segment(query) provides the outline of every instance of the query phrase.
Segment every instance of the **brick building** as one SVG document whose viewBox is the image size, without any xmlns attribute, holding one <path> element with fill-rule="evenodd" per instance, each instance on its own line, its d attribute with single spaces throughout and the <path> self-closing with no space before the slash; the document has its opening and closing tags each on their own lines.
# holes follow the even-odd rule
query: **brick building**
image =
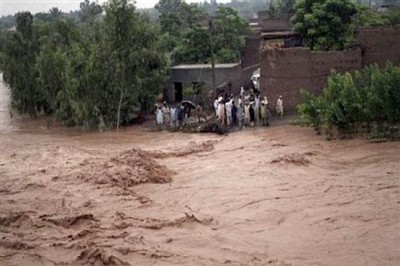
<svg viewBox="0 0 400 266">
<path fill-rule="evenodd" d="M 300 89 L 304 88 L 318 95 L 327 84 L 327 79 L 333 69 L 342 73 L 348 71 L 360 70 L 363 66 L 370 64 L 375 63 L 383 67 L 388 60 L 395 64 L 400 64 L 400 27 L 379 27 L 377 28 L 366 28 L 360 29 L 357 38 L 357 45 L 344 51 L 311 51 L 307 48 L 277 48 L 265 47 L 261 55 L 261 64 L 260 62 L 261 75 L 260 80 L 261 92 L 269 97 L 273 109 L 278 95 L 283 95 L 285 108 L 288 112 L 295 112 L 297 106 L 302 100 L 300 96 Z"/>
</svg>

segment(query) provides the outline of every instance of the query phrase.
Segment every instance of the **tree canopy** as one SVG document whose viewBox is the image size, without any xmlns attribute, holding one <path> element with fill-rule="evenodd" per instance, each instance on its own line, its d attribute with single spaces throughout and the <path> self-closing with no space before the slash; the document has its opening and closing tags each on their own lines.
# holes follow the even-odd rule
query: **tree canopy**
<svg viewBox="0 0 400 266">
<path fill-rule="evenodd" d="M 244 47 L 244 40 L 242 36 L 250 32 L 248 22 L 239 16 L 238 12 L 231 8 L 223 7 L 219 7 L 214 18 L 209 18 L 200 23 L 193 24 L 183 32 L 182 37 L 177 41 L 177 45 L 172 51 L 173 62 L 178 63 L 205 63 L 210 62 L 211 54 L 211 45 L 213 46 L 216 57 L 216 61 L 221 63 L 234 62 L 238 62 L 240 57 L 240 53 Z M 213 25 L 210 27 L 210 22 Z M 212 38 L 212 43 L 209 42 Z"/>
<path fill-rule="evenodd" d="M 341 50 L 349 39 L 353 38 L 352 18 L 357 12 L 356 4 L 350 0 L 297 0 L 295 7 L 295 14 L 292 20 L 295 31 L 301 33 L 304 39 L 305 44 L 309 46 L 311 49 L 320 50 Z"/>
<path fill-rule="evenodd" d="M 109 0 L 104 7 L 105 14 L 103 19 L 97 19 L 103 8 L 87 1 L 82 3 L 80 13 L 82 21 L 78 23 L 59 15 L 50 20 L 35 19 L 27 12 L 17 14 L 17 30 L 6 38 L 4 53 L 5 58 L 4 79 L 10 86 L 13 107 L 20 112 L 35 116 L 39 112 L 54 113 L 64 124 L 88 127 L 111 127 L 129 123 L 142 111 L 148 110 L 149 105 L 165 84 L 167 71 L 167 62 L 162 45 L 158 28 L 150 23 L 148 19 L 137 12 L 132 2 L 127 0 Z M 52 9 L 52 13 L 58 14 L 57 10 Z"/>
<path fill-rule="evenodd" d="M 274 18 L 279 16 L 283 14 L 290 14 L 294 12 L 294 8 L 296 0 L 272 0 L 269 2 L 268 13 L 268 14 L 270 18 Z"/>
</svg>

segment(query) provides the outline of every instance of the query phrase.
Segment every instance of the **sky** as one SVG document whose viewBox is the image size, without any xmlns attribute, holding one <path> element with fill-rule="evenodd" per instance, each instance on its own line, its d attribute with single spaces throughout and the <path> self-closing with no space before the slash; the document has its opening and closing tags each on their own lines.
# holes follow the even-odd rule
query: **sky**
<svg viewBox="0 0 400 266">
<path fill-rule="evenodd" d="M 9 15 L 15 14 L 20 11 L 30 11 L 31 13 L 44 12 L 48 10 L 53 7 L 57 7 L 64 12 L 68 12 L 72 10 L 78 10 L 80 2 L 83 2 L 83 0 L 0 0 L 0 16 Z M 136 0 L 136 7 L 141 8 L 148 8 L 153 7 L 159 0 Z M 219 0 L 216 2 L 221 3 L 231 2 L 230 0 Z M 187 3 L 200 2 L 204 1 L 186 0 Z M 105 0 L 98 0 L 99 4 L 105 2 Z"/>
</svg>

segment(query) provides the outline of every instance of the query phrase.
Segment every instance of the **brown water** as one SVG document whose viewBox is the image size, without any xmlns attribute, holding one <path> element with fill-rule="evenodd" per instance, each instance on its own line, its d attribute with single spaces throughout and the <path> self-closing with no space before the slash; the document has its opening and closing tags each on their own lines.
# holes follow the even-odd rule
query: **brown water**
<svg viewBox="0 0 400 266">
<path fill-rule="evenodd" d="M 15 116 L 11 119 L 8 111 L 9 99 L 4 86 L 0 88 L 1 101 L 0 154 L 0 265 L 400 265 L 400 142 L 373 144 L 361 139 L 328 142 L 309 129 L 285 125 L 268 128 L 248 129 L 226 136 L 188 134 L 150 131 L 145 127 L 131 127 L 118 132 L 86 133 L 53 125 L 49 127 L 46 118 L 36 120 Z"/>
</svg>

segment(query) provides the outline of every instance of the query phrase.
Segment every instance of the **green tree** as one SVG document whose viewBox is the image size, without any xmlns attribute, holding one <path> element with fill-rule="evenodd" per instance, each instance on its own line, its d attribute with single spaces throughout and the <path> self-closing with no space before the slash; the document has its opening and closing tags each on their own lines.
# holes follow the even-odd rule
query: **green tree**
<svg viewBox="0 0 400 266">
<path fill-rule="evenodd" d="M 37 51 L 37 41 L 34 37 L 33 30 L 33 16 L 28 12 L 17 13 L 16 19 L 17 23 L 16 32 L 11 35 L 6 44 L 5 51 L 6 56 L 4 70 L 4 78 L 6 82 L 10 84 L 11 94 L 13 107 L 17 109 L 17 111 L 28 114 L 35 117 L 41 108 L 40 104 L 42 97 L 36 83 L 35 78 L 37 74 L 35 67 L 36 59 L 35 55 Z"/>
<path fill-rule="evenodd" d="M 155 6 L 155 7 L 159 12 L 161 14 L 167 14 L 176 13 L 182 3 L 182 1 L 180 0 L 160 0 Z"/>
<path fill-rule="evenodd" d="M 65 125 L 102 128 L 125 125 L 132 121 L 142 110 L 149 110 L 149 106 L 157 94 L 165 84 L 167 76 L 167 62 L 160 38 L 159 28 L 151 24 L 147 17 L 137 13 L 132 2 L 125 0 L 110 0 L 105 6 L 105 19 L 97 19 L 100 14 L 99 7 L 86 1 L 81 6 L 83 19 L 75 21 L 62 16 L 48 20 L 34 19 L 30 13 L 18 13 L 17 18 L 17 32 L 0 36 L 7 39 L 0 46 L 0 57 L 4 55 L 4 80 L 8 83 L 11 90 L 13 107 L 20 112 L 36 116 L 38 112 L 54 113 Z"/>
<path fill-rule="evenodd" d="M 400 67 L 388 63 L 384 69 L 380 69 L 377 65 L 368 66 L 363 69 L 352 74 L 348 73 L 340 74 L 333 72 L 329 78 L 327 87 L 324 90 L 322 95 L 318 97 L 312 95 L 305 91 L 301 91 L 304 98 L 304 103 L 299 106 L 299 111 L 303 119 L 318 130 L 325 128 L 327 133 L 332 135 L 332 129 L 336 129 L 341 134 L 350 134 L 358 132 L 364 127 L 371 131 L 371 126 L 376 127 L 379 134 L 384 133 L 385 136 L 390 136 L 395 132 L 399 130 L 400 122 L 400 91 L 398 85 L 400 81 Z"/>
<path fill-rule="evenodd" d="M 390 23 L 388 19 L 381 13 L 379 13 L 375 11 L 370 7 L 365 5 L 357 5 L 357 13 L 354 18 L 354 22 L 353 26 L 355 31 L 358 27 L 369 26 L 382 26 L 386 25 Z"/>
<path fill-rule="evenodd" d="M 240 54 L 243 49 L 245 45 L 243 36 L 249 33 L 249 26 L 248 22 L 239 16 L 238 12 L 231 8 L 222 7 L 217 10 L 216 15 L 214 22 L 215 27 L 213 35 L 214 45 L 214 50 L 217 56 L 217 61 L 223 63 L 234 62 L 238 62 L 240 58 Z"/>
<path fill-rule="evenodd" d="M 5 61 L 6 57 L 5 52 L 7 37 L 7 32 L 3 31 L 0 30 L 0 72 L 2 72 L 4 71 Z"/>
<path fill-rule="evenodd" d="M 393 7 L 388 13 L 384 15 L 387 20 L 389 21 L 389 25 L 395 26 L 396 25 L 400 25 L 400 7 Z"/>
<path fill-rule="evenodd" d="M 160 0 L 158 4 L 156 4 L 155 8 L 157 9 L 160 14 L 159 20 L 161 28 L 163 32 L 168 32 L 171 36 L 178 35 L 181 33 L 182 22 L 179 17 L 179 9 L 183 1 L 179 0 Z"/>
<path fill-rule="evenodd" d="M 188 30 L 191 30 L 196 27 L 206 24 L 207 19 L 207 15 L 205 10 L 198 4 L 187 4 L 186 2 L 178 0 L 160 0 L 158 4 L 154 7 L 160 12 L 159 22 L 163 35 L 164 45 L 170 53 L 177 46 L 179 41 L 181 40 Z"/>
<path fill-rule="evenodd" d="M 205 10 L 204 9 L 200 7 L 200 5 L 194 3 L 188 4 L 184 1 L 180 6 L 178 12 L 180 20 L 181 18 L 182 24 L 186 27 L 190 29 L 194 27 L 198 27 L 205 23 L 208 17 Z"/>
<path fill-rule="evenodd" d="M 54 7 L 49 10 L 50 19 L 55 19 L 61 17 L 63 14 L 61 10 L 56 7 Z"/>
<path fill-rule="evenodd" d="M 36 62 L 36 69 L 38 72 L 38 76 L 36 77 L 36 81 L 43 97 L 42 102 L 43 108 L 46 113 L 52 113 L 56 111 L 59 105 L 57 97 L 59 92 L 64 88 L 66 83 L 65 76 L 65 70 L 69 51 L 72 45 L 80 40 L 79 30 L 76 24 L 71 20 L 63 20 L 57 19 L 51 23 L 36 25 L 37 29 L 36 32 L 41 35 L 40 42 L 40 51 L 37 55 Z"/>
<path fill-rule="evenodd" d="M 209 39 L 209 33 L 206 29 L 199 27 L 194 28 L 190 29 L 183 35 L 181 40 L 178 45 L 174 50 L 172 56 L 174 63 L 206 63 L 210 60 L 211 54 Z"/>
<path fill-rule="evenodd" d="M 352 18 L 357 12 L 356 4 L 349 0 L 298 0 L 295 6 L 295 15 L 292 20 L 295 31 L 302 34 L 305 44 L 314 50 L 341 50 L 347 42 L 354 37 L 354 33 L 352 30 Z"/>
<path fill-rule="evenodd" d="M 216 56 L 216 61 L 222 63 L 239 62 L 240 54 L 244 47 L 244 40 L 242 36 L 249 32 L 249 24 L 237 14 L 239 13 L 232 8 L 220 7 L 216 13 L 216 15 L 212 22 L 212 29 L 206 29 L 203 27 L 198 26 L 187 30 L 180 40 L 172 55 L 174 63 L 210 63 L 211 53 L 210 33 L 213 35 L 213 42 L 214 52 Z"/>
<path fill-rule="evenodd" d="M 210 34 L 213 34 L 212 43 L 216 57 L 216 61 L 220 63 L 225 63 L 238 62 L 240 58 L 240 54 L 244 47 L 244 40 L 242 36 L 249 32 L 249 26 L 247 22 L 238 15 L 238 12 L 231 8 L 221 7 L 217 10 L 215 18 L 212 21 L 212 29 L 206 29 L 199 26 L 188 30 L 181 39 L 173 52 L 173 59 L 174 63 L 208 63 L 211 59 L 211 51 Z"/>
<path fill-rule="evenodd" d="M 285 14 L 293 13 L 294 12 L 294 8 L 296 1 L 297 0 L 278 0 L 277 3 L 278 9 L 280 13 Z"/>
<path fill-rule="evenodd" d="M 294 12 L 294 8 L 296 0 L 279 0 L 275 1 L 273 0 L 269 2 L 268 14 L 270 18 L 274 18 L 278 17 L 282 14 L 289 14 Z"/>
<path fill-rule="evenodd" d="M 102 12 L 102 7 L 96 3 L 94 2 L 89 3 L 89 0 L 85 0 L 85 1 L 80 3 L 80 7 L 79 16 L 82 22 L 91 25 L 97 20 L 98 20 Z"/>
<path fill-rule="evenodd" d="M 59 118 L 69 125 L 79 125 L 89 127 L 108 127 L 126 125 L 136 117 L 151 102 L 166 80 L 166 60 L 162 49 L 158 30 L 144 17 L 135 12 L 135 7 L 127 0 L 111 0 L 104 8 L 106 13 L 103 21 L 95 22 L 100 24 L 100 30 L 90 38 L 84 38 L 72 46 L 68 53 L 68 60 L 66 68 L 66 84 L 64 89 L 58 93 L 58 98 L 60 105 L 57 113 Z"/>
</svg>

